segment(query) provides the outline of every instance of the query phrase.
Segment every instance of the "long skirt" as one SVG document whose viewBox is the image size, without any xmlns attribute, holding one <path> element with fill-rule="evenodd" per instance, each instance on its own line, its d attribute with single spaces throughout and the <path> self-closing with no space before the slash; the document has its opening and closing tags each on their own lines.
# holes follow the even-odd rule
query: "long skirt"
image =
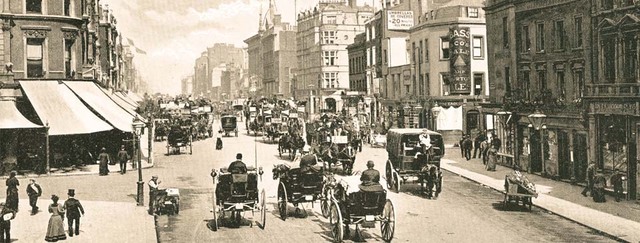
<svg viewBox="0 0 640 243">
<path fill-rule="evenodd" d="M 491 171 L 495 171 L 496 169 L 496 165 L 497 155 L 494 153 L 489 153 L 488 159 L 485 168 L 486 166 L 486 170 Z"/>
<path fill-rule="evenodd" d="M 67 237 L 64 228 L 63 220 L 62 216 L 58 215 L 52 215 L 50 218 L 45 239 L 45 241 L 51 242 L 55 242 L 59 240 L 65 240 Z"/>
<path fill-rule="evenodd" d="M 19 203 L 18 190 L 16 189 L 7 189 L 6 207 L 13 209 L 13 210 L 17 211 L 19 207 L 18 204 Z"/>
<path fill-rule="evenodd" d="M 107 175 L 109 173 L 108 164 L 105 162 L 100 162 L 99 169 L 99 174 L 102 175 Z"/>
</svg>

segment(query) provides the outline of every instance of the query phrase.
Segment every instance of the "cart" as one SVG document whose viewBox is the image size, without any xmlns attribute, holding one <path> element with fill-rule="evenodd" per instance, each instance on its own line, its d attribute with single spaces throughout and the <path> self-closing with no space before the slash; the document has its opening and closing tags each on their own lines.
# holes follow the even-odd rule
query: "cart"
<svg viewBox="0 0 640 243">
<path fill-rule="evenodd" d="M 167 136 L 167 155 L 174 154 L 180 154 L 183 148 L 189 152 L 189 154 L 192 154 L 192 139 L 191 132 L 192 128 L 189 126 L 173 126 L 169 132 Z"/>
<path fill-rule="evenodd" d="M 293 204 L 296 208 L 296 214 L 300 215 L 304 212 L 303 216 L 307 217 L 307 212 L 303 205 L 306 203 L 311 203 L 313 208 L 313 203 L 319 200 L 323 206 L 329 205 L 325 203 L 323 205 L 322 202 L 326 202 L 329 195 L 329 192 L 326 187 L 322 169 L 321 168 L 305 170 L 304 172 L 301 168 L 290 169 L 285 164 L 274 167 L 273 179 L 279 179 L 277 195 L 278 208 L 280 216 L 283 221 L 287 219 L 288 215 L 288 203 Z M 328 212 L 327 207 L 322 207 L 323 215 L 327 216 Z M 297 206 L 302 205 L 302 210 Z"/>
<path fill-rule="evenodd" d="M 221 118 L 221 126 L 225 136 L 231 136 L 229 135 L 232 131 L 233 132 L 235 133 L 235 137 L 238 137 L 237 118 L 234 116 L 230 115 L 226 115 Z"/>
<path fill-rule="evenodd" d="M 509 175 L 505 175 L 505 194 L 503 202 L 503 206 L 506 207 L 509 203 L 513 201 L 517 206 L 521 202 L 524 207 L 528 207 L 529 211 L 533 210 L 532 209 L 532 198 L 535 197 L 537 198 L 538 194 L 534 191 L 523 186 L 521 183 L 513 182 L 509 179 Z"/>
<path fill-rule="evenodd" d="M 211 174 L 213 180 L 215 191 L 213 198 L 213 218 L 208 224 L 215 232 L 223 222 L 228 214 L 230 218 L 230 223 L 236 226 L 240 226 L 245 213 L 250 211 L 252 215 L 259 211 L 259 228 L 264 229 L 266 221 L 266 196 L 264 188 L 258 194 L 258 182 L 263 173 L 262 168 L 257 169 L 248 167 L 247 173 L 241 174 L 232 174 L 226 168 L 222 168 L 218 171 L 212 170 Z M 253 219 L 249 225 L 253 227 Z"/>
</svg>

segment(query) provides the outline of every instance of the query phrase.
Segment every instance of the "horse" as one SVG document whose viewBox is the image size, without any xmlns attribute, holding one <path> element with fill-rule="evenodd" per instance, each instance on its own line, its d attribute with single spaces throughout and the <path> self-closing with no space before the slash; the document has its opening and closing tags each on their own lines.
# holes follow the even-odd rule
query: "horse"
<svg viewBox="0 0 640 243">
<path fill-rule="evenodd" d="M 338 151 L 335 155 L 334 158 L 338 161 L 340 161 L 342 165 L 343 171 L 345 174 L 349 175 L 353 172 L 352 171 L 356 156 L 354 147 L 351 146 L 351 144 L 346 144 L 346 146 L 338 146 Z"/>
<path fill-rule="evenodd" d="M 290 160 L 292 160 L 294 159 L 297 152 L 300 151 L 301 151 L 305 144 L 304 139 L 298 134 L 292 134 L 290 137 L 289 142 L 290 156 Z"/>
<path fill-rule="evenodd" d="M 155 141 L 164 141 L 165 138 L 163 137 L 167 136 L 168 129 L 167 129 L 166 125 L 162 124 L 158 124 L 155 128 Z"/>
<path fill-rule="evenodd" d="M 282 159 L 282 153 L 285 153 L 285 151 L 291 153 L 290 143 L 289 141 L 291 136 L 289 134 L 286 134 L 282 135 L 278 142 L 278 149 L 279 155 Z"/>
<path fill-rule="evenodd" d="M 424 188 L 428 199 L 436 199 L 441 191 L 442 183 L 442 173 L 436 165 L 428 164 L 421 168 L 420 179 L 421 187 Z"/>
</svg>

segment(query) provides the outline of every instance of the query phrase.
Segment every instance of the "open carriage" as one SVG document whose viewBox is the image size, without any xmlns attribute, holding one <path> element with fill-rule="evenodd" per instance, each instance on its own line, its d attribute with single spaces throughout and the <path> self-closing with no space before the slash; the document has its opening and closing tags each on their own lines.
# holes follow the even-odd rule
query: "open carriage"
<svg viewBox="0 0 640 243">
<path fill-rule="evenodd" d="M 348 175 L 352 173 L 353 166 L 356 158 L 356 150 L 353 146 L 349 136 L 344 135 L 340 136 L 332 136 L 331 140 L 334 145 L 334 149 L 332 150 L 336 166 L 342 166 L 343 173 Z M 331 164 L 328 164 L 329 168 L 331 167 Z"/>
<path fill-rule="evenodd" d="M 192 126 L 185 126 L 173 125 L 169 131 L 167 137 L 167 155 L 174 154 L 180 154 L 182 150 L 188 151 L 189 154 L 192 154 Z"/>
<path fill-rule="evenodd" d="M 385 190 L 379 191 L 354 191 L 353 186 L 348 186 L 355 183 L 347 183 L 340 181 L 335 187 L 332 195 L 333 199 L 329 207 L 329 218 L 331 230 L 331 235 L 334 242 L 342 242 L 343 239 L 349 237 L 350 231 L 349 225 L 354 223 L 355 227 L 356 238 L 362 239 L 360 229 L 360 227 L 367 228 L 375 228 L 376 223 L 380 224 L 381 235 L 384 242 L 389 242 L 394 238 L 396 219 L 394 205 L 387 197 L 387 193 Z"/>
<path fill-rule="evenodd" d="M 321 201 L 321 208 L 324 216 L 328 218 L 328 203 L 332 192 L 326 183 L 322 168 L 305 169 L 297 168 L 290 169 L 287 165 L 281 164 L 274 167 L 273 172 L 273 179 L 279 179 L 277 195 L 278 208 L 281 219 L 285 221 L 288 216 L 288 204 L 291 203 L 296 207 L 296 214 L 300 215 L 303 211 L 305 216 L 308 214 L 304 208 L 304 203 L 311 203 L 313 208 L 313 203 L 317 201 Z M 302 211 L 297 205 L 303 206 Z"/>
<path fill-rule="evenodd" d="M 401 184 L 411 181 L 420 183 L 422 191 L 430 198 L 435 191 L 435 198 L 441 192 L 442 184 L 442 174 L 440 170 L 440 161 L 445 152 L 443 138 L 439 133 L 424 129 L 390 129 L 387 135 L 387 144 L 386 149 L 388 153 L 388 159 L 386 165 L 385 172 L 388 189 L 394 188 L 396 192 L 400 191 Z M 430 144 L 426 146 L 420 145 L 420 134 L 425 134 L 429 138 Z"/>
<path fill-rule="evenodd" d="M 213 218 L 208 224 L 213 230 L 217 230 L 223 223 L 227 222 L 239 227 L 242 223 L 246 212 L 251 212 L 252 216 L 257 212 L 260 212 L 258 224 L 263 230 L 266 222 L 266 195 L 264 189 L 259 191 L 258 183 L 263 173 L 262 168 L 257 169 L 248 167 L 247 173 L 239 174 L 235 174 L 228 171 L 227 168 L 222 168 L 218 171 L 212 169 L 211 176 L 212 176 L 215 190 L 213 201 Z M 253 226 L 254 221 L 252 219 L 249 226 Z M 229 216 L 229 220 L 225 221 L 227 216 Z"/>
</svg>

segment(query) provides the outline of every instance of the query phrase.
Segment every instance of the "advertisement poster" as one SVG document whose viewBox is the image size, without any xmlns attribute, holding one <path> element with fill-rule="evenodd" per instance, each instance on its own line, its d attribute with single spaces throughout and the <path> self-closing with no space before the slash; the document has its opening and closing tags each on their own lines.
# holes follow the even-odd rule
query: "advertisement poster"
<svg viewBox="0 0 640 243">
<path fill-rule="evenodd" d="M 456 26 L 450 28 L 449 34 L 450 40 L 450 68 L 451 72 L 450 89 L 452 94 L 470 94 L 471 88 L 471 78 L 470 55 L 470 29 L 467 27 L 460 27 Z"/>
<path fill-rule="evenodd" d="M 388 29 L 391 30 L 409 30 L 414 24 L 413 12 L 411 11 L 388 11 Z"/>
</svg>

